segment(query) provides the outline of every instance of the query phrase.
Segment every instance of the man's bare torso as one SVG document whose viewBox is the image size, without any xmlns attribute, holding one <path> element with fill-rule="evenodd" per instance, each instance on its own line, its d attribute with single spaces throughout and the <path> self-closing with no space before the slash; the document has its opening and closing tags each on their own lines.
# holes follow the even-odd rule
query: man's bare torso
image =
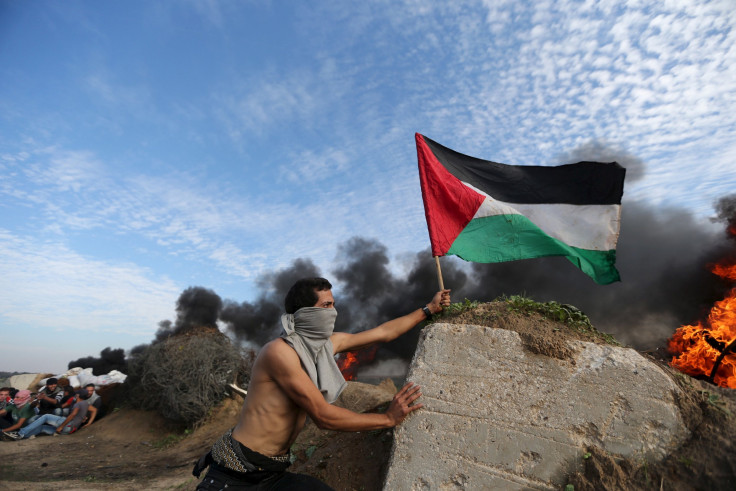
<svg viewBox="0 0 736 491">
<path fill-rule="evenodd" d="M 271 373 L 277 367 L 284 355 L 298 357 L 295 351 L 280 338 L 266 344 L 257 357 L 253 367 L 248 392 L 233 434 L 234 438 L 250 449 L 269 456 L 286 454 L 306 422 L 306 412 L 294 403 L 278 385 Z"/>
<path fill-rule="evenodd" d="M 409 413 L 422 407 L 421 403 L 413 404 L 421 394 L 417 385 L 408 383 L 396 394 L 385 413 L 356 413 L 327 403 L 323 395 L 307 374 L 295 350 L 282 339 L 278 338 L 264 346 L 255 361 L 247 395 L 232 437 L 247 447 L 266 456 L 277 456 L 287 453 L 303 427 L 308 412 L 319 428 L 343 431 L 361 431 L 392 427 L 402 422 Z M 336 332 L 330 336 L 334 353 L 359 349 L 378 343 L 391 341 L 413 328 L 428 316 L 425 310 L 430 311 L 429 315 L 441 311 L 443 306 L 450 305 L 449 290 L 440 290 L 426 307 L 384 323 L 375 328 L 352 334 Z M 335 305 L 331 290 L 315 290 L 317 297 L 314 307 L 330 309 Z"/>
</svg>

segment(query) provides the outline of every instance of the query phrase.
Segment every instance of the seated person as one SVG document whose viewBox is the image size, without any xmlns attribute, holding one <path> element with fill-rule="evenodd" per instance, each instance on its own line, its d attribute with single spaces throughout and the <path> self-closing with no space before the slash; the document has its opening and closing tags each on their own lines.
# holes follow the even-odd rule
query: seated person
<svg viewBox="0 0 736 491">
<path fill-rule="evenodd" d="M 0 410 L 6 409 L 8 405 L 12 404 L 13 400 L 10 395 L 12 388 L 10 387 L 2 387 L 0 390 Z M 10 414 L 5 414 L 4 416 L 0 417 L 1 418 L 6 420 L 9 426 L 13 424 Z"/>
<path fill-rule="evenodd" d="M 95 385 L 92 383 L 90 383 L 85 386 L 85 390 L 87 391 L 88 395 L 88 400 L 87 398 L 88 403 L 94 406 L 98 410 L 101 408 L 102 400 L 100 396 L 95 392 Z"/>
<path fill-rule="evenodd" d="M 86 390 L 80 389 L 76 394 L 76 401 L 67 417 L 48 414 L 40 416 L 37 420 L 16 432 L 6 435 L 15 440 L 33 437 L 41 433 L 52 435 L 69 434 L 74 432 L 81 427 L 84 419 L 89 415 L 89 421 L 82 426 L 88 426 L 92 424 L 96 416 L 97 410 L 91 405 L 86 400 L 88 396 Z"/>
<path fill-rule="evenodd" d="M 64 394 L 62 388 L 58 386 L 58 380 L 51 376 L 47 381 L 45 386 L 39 393 L 37 397 L 39 404 L 38 406 L 40 415 L 47 414 L 52 414 L 56 408 L 58 408 L 61 400 Z"/>
<path fill-rule="evenodd" d="M 3 387 L 1 388 L 0 389 L 0 409 L 5 409 L 5 406 L 12 403 L 12 398 L 10 395 L 10 393 L 12 389 L 11 387 Z"/>
<path fill-rule="evenodd" d="M 53 414 L 59 416 L 68 416 L 72 406 L 75 402 L 75 393 L 73 387 L 68 385 L 63 388 L 64 394 L 60 402 L 59 407 L 54 410 Z"/>
<path fill-rule="evenodd" d="M 7 405 L 4 409 L 0 410 L 0 417 L 10 413 L 13 424 L 5 425 L 5 418 L 0 418 L 0 425 L 2 425 L 2 435 L 5 436 L 20 429 L 28 424 L 28 420 L 33 417 L 35 413 L 31 405 L 31 392 L 28 390 L 21 390 L 16 393 L 12 404 Z"/>
</svg>

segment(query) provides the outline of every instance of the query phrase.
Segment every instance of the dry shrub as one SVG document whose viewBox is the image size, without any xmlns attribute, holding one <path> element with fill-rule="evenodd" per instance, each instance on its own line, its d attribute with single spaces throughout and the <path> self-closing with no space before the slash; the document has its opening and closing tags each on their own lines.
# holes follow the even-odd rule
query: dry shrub
<svg viewBox="0 0 736 491">
<path fill-rule="evenodd" d="M 229 390 L 228 385 L 234 383 L 242 387 L 247 386 L 254 354 L 249 351 L 243 352 L 219 331 L 202 330 L 184 335 L 173 336 L 163 341 L 152 344 L 129 361 L 129 401 L 142 409 L 156 411 L 174 423 L 194 426 L 204 418 L 212 408 L 226 396 Z"/>
</svg>

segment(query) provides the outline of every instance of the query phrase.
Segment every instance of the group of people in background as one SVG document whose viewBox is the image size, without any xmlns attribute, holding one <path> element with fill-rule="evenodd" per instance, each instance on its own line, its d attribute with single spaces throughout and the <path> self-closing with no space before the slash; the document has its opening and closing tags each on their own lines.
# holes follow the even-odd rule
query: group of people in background
<svg viewBox="0 0 736 491">
<path fill-rule="evenodd" d="M 95 390 L 95 385 L 91 383 L 77 390 L 68 385 L 61 387 L 57 378 L 51 377 L 39 392 L 33 393 L 29 390 L 20 390 L 10 387 L 0 387 L 0 434 L 3 440 L 17 440 L 34 438 L 40 434 L 52 435 L 56 436 L 75 432 L 82 427 L 88 426 L 94 422 L 101 407 L 102 400 Z"/>
</svg>

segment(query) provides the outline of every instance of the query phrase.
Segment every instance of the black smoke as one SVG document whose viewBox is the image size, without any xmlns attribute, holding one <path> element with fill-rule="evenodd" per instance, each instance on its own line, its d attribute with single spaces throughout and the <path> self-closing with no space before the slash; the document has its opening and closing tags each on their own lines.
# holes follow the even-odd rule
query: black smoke
<svg viewBox="0 0 736 491">
<path fill-rule="evenodd" d="M 117 370 L 124 373 L 127 373 L 127 364 L 124 350 L 122 348 L 114 349 L 107 347 L 101 351 L 99 357 L 88 356 L 68 362 L 68 369 L 79 367 L 84 368 L 93 368 L 93 374 L 99 375 L 108 373 L 113 370 Z"/>
<path fill-rule="evenodd" d="M 441 258 L 445 287 L 452 289 L 453 301 L 472 300 L 489 301 L 502 295 L 525 295 L 539 301 L 555 301 L 575 305 L 586 313 L 599 329 L 638 349 L 649 350 L 662 347 L 677 327 L 698 320 L 731 285 L 709 272 L 709 266 L 734 252 L 734 241 L 683 209 L 671 208 L 653 210 L 640 202 L 623 205 L 621 232 L 617 250 L 617 265 L 623 281 L 608 285 L 598 285 L 564 258 L 554 257 L 495 264 L 466 263 L 456 258 Z M 325 276 L 332 282 L 338 315 L 336 330 L 344 332 L 358 332 L 412 311 L 428 302 L 438 289 L 436 268 L 429 249 L 407 257 L 392 265 L 387 247 L 374 239 L 355 237 L 339 245 L 333 267 L 326 275 L 307 258 L 298 259 L 285 269 L 263 275 L 257 283 L 261 292 L 254 302 L 220 301 L 214 292 L 198 287 L 188 288 L 177 303 L 177 322 L 161 322 L 160 331 L 171 332 L 193 323 L 183 321 L 193 317 L 212 326 L 217 318 L 235 338 L 257 348 L 277 336 L 281 329 L 279 321 L 286 292 L 297 279 L 309 276 Z M 419 331 L 415 329 L 379 350 L 379 358 L 403 357 L 408 360 L 414 351 Z M 716 206 L 720 221 L 733 222 L 736 197 L 721 199 Z"/>
<path fill-rule="evenodd" d="M 710 272 L 709 265 L 729 257 L 736 261 L 736 194 L 719 199 L 714 205 L 717 216 L 714 220 L 726 224 L 731 232 L 724 234 L 711 224 L 699 220 L 687 210 L 671 207 L 654 209 L 641 202 L 623 200 L 620 236 L 617 249 L 617 265 L 623 281 L 609 285 L 598 285 L 564 258 L 554 257 L 495 264 L 468 263 L 453 257 L 442 258 L 444 285 L 452 290 L 453 301 L 472 300 L 489 301 L 502 295 L 525 295 L 539 301 L 555 301 L 575 305 L 586 313 L 597 328 L 640 350 L 660 349 L 679 326 L 695 322 L 707 312 L 715 301 L 721 299 L 732 285 Z M 289 267 L 262 275 L 257 282 L 259 293 L 254 301 L 221 300 L 215 292 L 201 287 L 191 287 L 184 291 L 177 302 L 176 321 L 161 321 L 156 340 L 184 332 L 191 327 L 221 325 L 236 339 L 257 348 L 276 337 L 281 329 L 279 323 L 285 294 L 296 280 L 303 277 L 324 276 L 332 282 L 338 315 L 336 329 L 343 332 L 358 332 L 410 312 L 427 303 L 438 289 L 436 268 L 429 249 L 392 260 L 387 247 L 375 239 L 354 237 L 339 245 L 334 264 L 324 273 L 308 258 L 297 258 Z M 645 170 L 642 161 L 624 150 L 593 140 L 559 158 L 569 162 L 584 160 L 617 161 L 627 168 L 627 184 L 640 179 Z M 380 349 L 377 358 L 410 358 L 415 350 L 419 329 L 414 330 Z"/>
<path fill-rule="evenodd" d="M 161 321 L 156 336 L 156 341 L 161 341 L 171 336 L 187 332 L 194 328 L 206 327 L 211 328 L 217 328 L 217 321 L 223 306 L 222 299 L 214 291 L 201 287 L 189 287 L 181 293 L 176 304 L 177 317 L 174 323 L 167 320 Z"/>
<path fill-rule="evenodd" d="M 489 301 L 502 295 L 525 295 L 539 301 L 555 301 L 575 305 L 586 313 L 599 329 L 612 334 L 621 341 L 642 350 L 661 348 L 679 325 L 693 322 L 709 309 L 713 302 L 722 297 L 728 285 L 709 271 L 708 265 L 722 258 L 733 246 L 722 233 L 700 222 L 687 211 L 675 208 L 652 210 L 643 204 L 635 202 L 623 207 L 621 232 L 617 250 L 617 265 L 623 281 L 608 285 L 598 285 L 564 258 L 554 257 L 495 264 L 468 263 L 452 257 L 441 258 L 445 287 L 452 289 L 453 301 L 472 300 Z M 338 246 L 338 252 L 331 270 L 325 275 L 307 259 L 296 260 L 290 268 L 263 276 L 258 283 L 263 292 L 255 303 L 226 301 L 221 318 L 238 339 L 260 345 L 275 337 L 280 330 L 278 319 L 283 310 L 283 298 L 290 285 L 302 276 L 325 276 L 332 282 L 338 316 L 336 330 L 346 332 L 356 332 L 405 314 L 427 303 L 438 289 L 436 268 L 429 249 L 415 254 L 392 265 L 387 247 L 374 239 L 355 237 Z M 379 350 L 379 358 L 401 357 L 407 359 L 413 354 L 419 332 L 415 329 Z M 719 209 L 729 210 L 730 201 L 722 201 Z"/>
<path fill-rule="evenodd" d="M 706 267 L 722 257 L 728 246 L 716 232 L 701 224 L 687 211 L 678 209 L 652 210 L 638 202 L 623 206 L 621 231 L 617 249 L 617 268 L 621 275 L 621 282 L 605 285 L 598 285 L 562 257 L 553 257 L 498 264 L 472 264 L 472 278 L 475 283 L 468 293 L 474 299 L 487 300 L 499 295 L 524 294 L 538 301 L 555 301 L 574 305 L 584 311 L 598 329 L 612 334 L 621 341 L 643 350 L 661 348 L 678 326 L 698 320 L 725 291 L 726 285 Z"/>
<path fill-rule="evenodd" d="M 332 282 L 338 316 L 336 323 L 336 332 L 357 332 L 408 313 L 428 303 L 437 289 L 437 276 L 431 256 L 418 253 L 409 263 L 409 273 L 405 276 L 398 276 L 389 268 L 390 262 L 387 247 L 375 240 L 355 237 L 338 246 L 338 253 L 331 274 L 325 274 L 308 259 L 297 259 L 288 267 L 280 271 L 266 274 L 259 279 L 258 284 L 262 292 L 255 302 L 237 302 L 226 300 L 221 316 L 228 329 L 238 340 L 259 346 L 275 338 L 281 331 L 280 316 L 284 311 L 283 300 L 288 290 L 296 280 L 304 277 L 323 276 Z M 415 331 L 383 348 L 384 356 L 396 355 L 410 358 L 416 344 L 419 331 Z M 451 281 L 458 285 L 465 283 L 467 275 L 449 263 L 443 272 L 445 281 Z"/>
<path fill-rule="evenodd" d="M 724 265 L 732 265 L 736 264 L 736 194 L 732 194 L 721 198 L 715 203 L 716 216 L 712 221 L 726 224 L 725 234 L 725 238 L 728 244 L 721 253 L 720 263 Z"/>
<path fill-rule="evenodd" d="M 647 350 L 662 348 L 678 326 L 696 321 L 726 292 L 730 285 L 710 272 L 708 266 L 735 252 L 733 238 L 697 221 L 688 211 L 676 208 L 653 210 L 637 202 L 623 206 L 621 233 L 617 251 L 617 265 L 623 281 L 608 285 L 598 285 L 564 258 L 554 257 L 495 264 L 467 263 L 452 257 L 441 258 L 444 285 L 452 290 L 453 301 L 472 300 L 489 301 L 502 295 L 525 295 L 539 301 L 555 301 L 575 305 L 586 313 L 597 328 L 638 349 Z M 213 291 L 202 287 L 190 287 L 177 299 L 177 321 L 161 321 L 155 342 L 193 327 L 222 325 L 236 340 L 257 348 L 276 337 L 281 329 L 279 321 L 286 292 L 297 279 L 310 276 L 325 276 L 332 282 L 338 315 L 336 329 L 342 332 L 358 332 L 410 312 L 427 303 L 438 289 L 437 271 L 429 249 L 407 256 L 392 265 L 387 247 L 375 239 L 354 237 L 339 245 L 333 267 L 326 274 L 306 258 L 297 259 L 287 268 L 263 275 L 257 282 L 260 292 L 255 302 L 223 300 Z M 420 330 L 415 329 L 379 349 L 377 360 L 396 358 L 411 359 Z M 718 201 L 719 220 L 733 224 L 736 196 Z M 143 344 L 131 350 L 130 357 L 145 349 Z"/>
<path fill-rule="evenodd" d="M 620 235 L 617 248 L 617 266 L 623 281 L 609 285 L 597 285 L 562 257 L 543 258 L 498 264 L 475 264 L 471 266 L 470 283 L 463 293 L 471 299 L 488 300 L 500 295 L 524 294 L 539 301 L 555 301 L 572 304 L 585 311 L 598 328 L 639 349 L 660 349 L 678 326 L 698 320 L 707 312 L 714 301 L 720 299 L 730 285 L 710 272 L 709 265 L 735 253 L 734 244 L 712 227 L 700 222 L 687 210 L 671 207 L 654 209 L 641 202 L 627 202 L 624 195 Z M 605 162 L 616 161 L 627 169 L 626 181 L 627 187 L 645 177 L 646 169 L 643 161 L 622 147 L 600 140 L 592 140 L 558 157 L 559 164 L 584 160 Z M 716 220 L 727 222 L 736 234 L 736 195 L 722 198 L 714 206 L 718 216 Z"/>
<path fill-rule="evenodd" d="M 280 317 L 284 310 L 284 299 L 290 287 L 300 278 L 321 276 L 318 268 L 308 259 L 296 259 L 289 268 L 274 272 L 266 273 L 258 279 L 257 284 L 261 292 L 258 297 L 253 303 L 245 301 L 241 303 L 226 299 L 221 315 L 221 319 L 226 325 L 229 331 L 239 340 L 253 345 L 260 346 L 273 339 L 280 333 Z"/>
<path fill-rule="evenodd" d="M 736 239 L 736 194 L 732 194 L 721 198 L 715 203 L 716 216 L 713 221 L 726 223 L 727 227 L 726 233 L 730 239 Z"/>
<path fill-rule="evenodd" d="M 391 269 L 387 248 L 376 240 L 354 237 L 340 246 L 335 266 L 332 273 L 339 284 L 340 290 L 334 292 L 338 313 L 337 330 L 345 332 L 355 332 L 374 327 L 381 323 L 406 314 L 427 304 L 439 288 L 436 267 L 429 250 L 419 253 L 404 261 L 403 268 Z M 395 354 L 409 359 L 414 351 L 420 330 L 413 330 L 380 349 L 383 355 Z M 445 284 L 462 291 L 467 281 L 467 275 L 453 263 L 448 262 L 443 265 L 442 273 Z M 393 272 L 402 269 L 409 271 L 404 275 Z"/>
<path fill-rule="evenodd" d="M 626 169 L 626 183 L 629 185 L 640 180 L 644 177 L 646 171 L 644 162 L 624 148 L 612 143 L 601 140 L 591 140 L 570 151 L 559 155 L 556 160 L 560 164 L 572 163 L 581 161 L 604 162 L 617 162 Z"/>
</svg>

